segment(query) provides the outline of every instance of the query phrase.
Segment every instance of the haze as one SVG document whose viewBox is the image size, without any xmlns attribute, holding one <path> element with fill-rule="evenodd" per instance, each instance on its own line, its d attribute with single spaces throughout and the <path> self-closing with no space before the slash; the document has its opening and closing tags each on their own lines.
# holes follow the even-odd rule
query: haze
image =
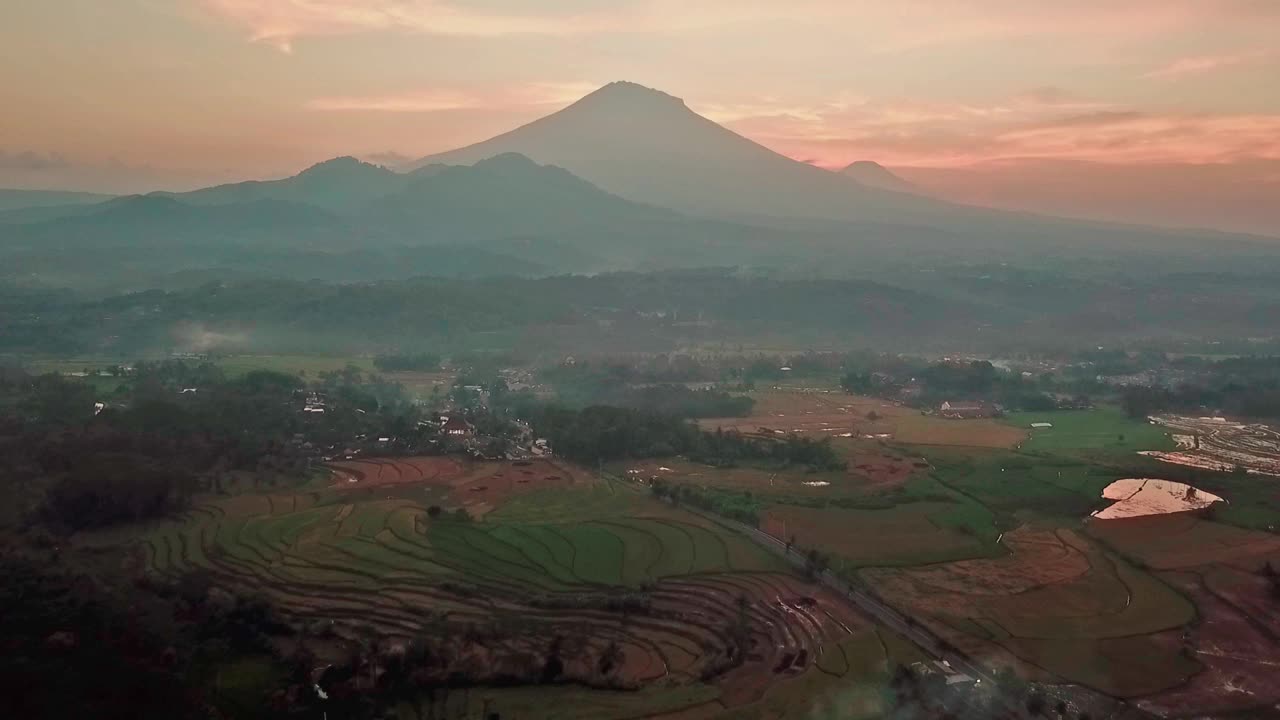
<svg viewBox="0 0 1280 720">
<path fill-rule="evenodd" d="M 1084 217 L 1280 234 L 1280 83 L 1280 54 L 1272 48 L 1280 20 L 1280 4 L 1242 0 L 1087 2 L 1054 5 L 993 0 L 958 2 L 704 2 L 560 0 L 533 8 L 510 0 L 447 3 L 407 0 L 167 0 L 52 0 L 38 3 L 8 3 L 0 11 L 0 81 L 6 111 L 0 122 L 0 186 L 109 192 L 189 189 L 217 182 L 287 176 L 317 161 L 347 153 L 390 165 L 479 141 L 554 111 L 607 82 L 624 78 L 683 97 L 691 109 L 791 158 L 835 169 L 859 159 L 878 161 L 932 194 L 973 203 Z"/>
</svg>

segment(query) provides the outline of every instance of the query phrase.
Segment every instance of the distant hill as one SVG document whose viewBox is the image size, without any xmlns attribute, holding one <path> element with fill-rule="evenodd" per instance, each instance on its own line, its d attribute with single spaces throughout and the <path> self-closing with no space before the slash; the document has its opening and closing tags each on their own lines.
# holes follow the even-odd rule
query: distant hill
<svg viewBox="0 0 1280 720">
<path fill-rule="evenodd" d="M 201 205 L 219 205 L 264 200 L 270 200 L 309 204 L 333 212 L 351 212 L 363 209 L 375 200 L 398 190 L 407 183 L 406 177 L 383 167 L 361 161 L 351 157 L 340 157 L 317 164 L 292 177 L 271 181 L 250 181 L 216 186 L 184 193 L 154 193 L 158 195 L 179 199 L 188 204 Z"/>
<path fill-rule="evenodd" d="M 334 215 L 314 206 L 277 200 L 257 200 L 213 207 L 192 205 L 172 198 L 155 195 L 135 196 L 117 198 L 88 208 L 89 212 L 9 228 L 3 236 L 6 245 L 35 244 L 68 248 L 109 245 L 132 246 L 168 246 L 240 242 L 249 240 L 285 244 L 302 234 L 323 233 L 331 237 L 342 233 L 342 223 Z"/>
<path fill-rule="evenodd" d="M 110 199 L 115 196 L 102 194 L 77 192 L 33 190 L 0 189 L 0 212 L 29 208 L 78 205 L 83 205 L 97 203 Z"/>
<path fill-rule="evenodd" d="M 871 161 L 862 160 L 853 162 L 842 170 L 840 174 L 853 179 L 864 186 L 897 192 L 919 195 L 927 195 L 922 189 L 896 175 L 878 163 Z"/>
<path fill-rule="evenodd" d="M 468 166 L 428 166 L 404 175 L 347 158 L 324 162 L 288 179 L 219 186 L 190 193 L 122 197 L 41 218 L 0 225 L 0 259 L 33 283 L 109 284 L 115 273 L 131 287 L 147 276 L 224 268 L 233 277 L 267 271 L 274 276 L 347 280 L 418 275 L 519 275 L 775 262 L 781 254 L 796 257 L 801 248 L 778 243 L 779 231 L 685 216 L 672 210 L 636 203 L 604 191 L 561 168 L 539 165 L 519 154 L 506 154 Z"/>
<path fill-rule="evenodd" d="M 957 167 L 902 167 L 895 171 L 933 196 L 974 205 L 1099 220 L 1185 228 L 1199 227 L 1280 237 L 1280 159 L 1257 159 L 1223 163 L 1151 163 L 1135 164 L 1091 162 L 1078 160 L 1028 158 L 986 162 Z"/>
</svg>

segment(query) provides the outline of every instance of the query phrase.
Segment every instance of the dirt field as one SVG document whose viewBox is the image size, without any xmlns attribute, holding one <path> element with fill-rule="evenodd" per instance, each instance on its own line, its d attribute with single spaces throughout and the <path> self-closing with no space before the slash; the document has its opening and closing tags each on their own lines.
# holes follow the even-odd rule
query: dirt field
<svg viewBox="0 0 1280 720">
<path fill-rule="evenodd" d="M 922 414 L 916 410 L 877 399 L 850 395 L 839 390 L 809 388 L 759 391 L 749 394 L 757 401 L 752 415 L 744 418 L 703 419 L 700 423 L 706 429 L 721 428 L 751 434 L 777 434 L 796 433 L 808 436 L 829 437 L 841 448 L 859 440 L 883 440 L 907 444 L 997 448 L 1013 448 L 1026 437 L 1026 430 L 988 419 L 952 420 Z M 872 413 L 879 417 L 873 420 L 868 417 Z"/>
<path fill-rule="evenodd" d="M 1116 501 L 1112 505 L 1094 513 L 1093 517 L 1102 520 L 1173 514 L 1203 509 L 1214 503 L 1223 501 L 1220 497 L 1185 484 L 1161 479 L 1139 478 L 1128 478 L 1114 481 L 1103 490 L 1103 498 Z"/>
</svg>

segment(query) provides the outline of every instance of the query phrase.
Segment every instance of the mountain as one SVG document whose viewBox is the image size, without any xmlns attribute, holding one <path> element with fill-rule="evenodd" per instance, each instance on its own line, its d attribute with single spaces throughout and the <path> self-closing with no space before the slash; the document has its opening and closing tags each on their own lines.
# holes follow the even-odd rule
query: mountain
<svg viewBox="0 0 1280 720">
<path fill-rule="evenodd" d="M 708 215 L 764 215 L 842 219 L 861 219 L 941 205 L 899 193 L 890 193 L 780 155 L 693 112 L 679 98 L 629 82 L 613 82 L 557 112 L 492 139 L 456 150 L 427 157 L 409 165 L 409 170 L 431 164 L 468 165 L 504 153 L 520 153 L 539 163 L 556 165 L 608 191 L 634 201 Z"/>
<path fill-rule="evenodd" d="M 826 236 L 823 253 L 852 254 L 870 247 L 904 261 L 926 257 L 965 262 L 991 257 L 1031 264 L 1068 259 L 1107 264 L 1119 259 L 1147 262 L 1254 262 L 1262 256 L 1274 259 L 1280 247 L 1262 238 L 1201 231 L 1184 231 L 1083 221 L 955 204 L 934 198 L 873 187 L 847 175 L 835 173 L 782 156 L 693 112 L 679 98 L 629 82 L 614 82 L 555 113 L 485 141 L 415 161 L 408 169 L 434 164 L 467 165 L 504 153 L 520 153 L 539 163 L 559 166 L 607 191 L 633 201 L 788 232 L 800 232 Z"/>
<path fill-rule="evenodd" d="M 340 157 L 317 164 L 292 177 L 271 181 L 249 181 L 211 187 L 184 193 L 153 193 L 157 195 L 178 199 L 191 205 L 220 205 L 265 200 L 304 203 L 332 212 L 341 213 L 362 210 L 375 200 L 400 189 L 406 182 L 405 176 L 380 166 L 358 160 L 352 157 Z"/>
<path fill-rule="evenodd" d="M 522 154 L 503 153 L 468 166 L 427 165 L 408 174 L 408 182 L 400 191 L 374 202 L 361 217 L 362 222 L 404 242 L 464 243 L 559 267 L 563 271 L 593 271 L 624 268 L 680 267 L 705 263 L 734 264 L 776 256 L 776 231 L 727 222 L 687 216 L 669 209 L 631 201 L 605 191 L 560 167 L 538 164 Z"/>
<path fill-rule="evenodd" d="M 918 195 L 926 195 L 923 190 L 896 175 L 878 163 L 871 161 L 862 160 L 853 162 L 842 170 L 840 174 L 853 179 L 864 186 L 897 192 Z"/>
</svg>

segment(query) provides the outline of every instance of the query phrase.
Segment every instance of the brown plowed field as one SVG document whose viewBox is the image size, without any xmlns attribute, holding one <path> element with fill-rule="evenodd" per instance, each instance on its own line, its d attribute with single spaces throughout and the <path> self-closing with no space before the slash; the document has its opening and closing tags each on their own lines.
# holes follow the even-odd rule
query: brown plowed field
<svg viewBox="0 0 1280 720">
<path fill-rule="evenodd" d="M 880 439 L 907 444 L 938 445 L 987 448 L 1012 448 L 1026 438 L 1026 431 L 991 419 L 950 420 L 877 399 L 846 394 L 841 389 L 810 389 L 761 390 L 749 394 L 757 402 L 751 415 L 743 418 L 716 418 L 701 420 L 700 425 L 708 429 L 721 428 L 746 434 L 767 435 L 795 433 L 808 437 L 831 437 L 836 445 L 853 447 Z M 879 417 L 873 421 L 867 417 L 872 413 Z"/>
<path fill-rule="evenodd" d="M 448 457 L 424 456 L 400 458 L 376 458 L 337 461 L 327 464 L 334 476 L 333 487 L 352 490 L 386 489 L 416 484 L 437 486 L 447 490 L 446 501 L 465 507 L 472 516 L 479 517 L 499 506 L 509 497 L 532 491 L 567 487 L 590 480 L 581 470 L 565 463 L 544 459 L 511 462 L 501 461 L 469 461 Z"/>
<path fill-rule="evenodd" d="M 403 483 L 448 482 L 462 473 L 464 464 L 453 457 L 427 457 L 397 458 L 377 458 L 335 461 L 327 465 L 335 474 L 335 486 L 358 485 L 362 487 L 389 485 Z"/>
<path fill-rule="evenodd" d="M 1203 573 L 1189 571 L 1167 572 L 1160 576 L 1191 597 L 1199 610 L 1200 622 L 1186 634 L 1175 634 L 1164 638 L 1171 651 L 1187 653 L 1204 668 L 1180 687 L 1143 698 L 1138 705 L 1158 715 L 1182 716 L 1192 712 L 1197 716 L 1208 717 L 1272 708 L 1280 701 L 1280 625 L 1266 581 L 1261 577 L 1232 570 L 1211 569 Z"/>
</svg>

